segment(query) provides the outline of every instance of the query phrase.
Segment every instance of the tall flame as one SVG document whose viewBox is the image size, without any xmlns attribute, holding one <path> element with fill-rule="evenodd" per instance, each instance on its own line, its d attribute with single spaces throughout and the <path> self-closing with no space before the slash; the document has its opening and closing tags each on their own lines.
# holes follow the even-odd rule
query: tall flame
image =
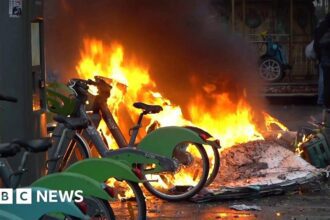
<svg viewBox="0 0 330 220">
<path fill-rule="evenodd" d="M 229 93 L 215 94 L 216 85 L 210 84 L 205 85 L 203 88 L 207 95 L 208 102 L 204 100 L 205 94 L 200 94 L 194 97 L 188 97 L 189 101 L 186 107 L 188 110 L 188 115 L 184 116 L 181 107 L 174 104 L 162 94 L 157 91 L 157 85 L 151 78 L 147 67 L 139 62 L 136 58 L 125 57 L 124 48 L 120 43 L 114 42 L 108 45 L 99 40 L 86 38 L 84 41 L 84 46 L 81 52 L 81 59 L 76 67 L 77 72 L 80 77 L 84 79 L 92 79 L 97 75 L 111 78 L 113 83 L 111 92 L 111 96 L 108 100 L 108 105 L 115 119 L 124 133 L 125 137 L 128 138 L 128 129 L 134 125 L 140 111 L 133 107 L 133 103 L 137 101 L 142 101 L 147 103 L 161 105 L 164 110 L 158 114 L 147 115 L 145 132 L 141 131 L 140 137 L 144 136 L 148 129 L 155 125 L 158 126 L 166 126 L 175 125 L 179 126 L 188 125 L 192 125 L 204 129 L 220 140 L 222 149 L 241 143 L 250 141 L 264 139 L 253 120 L 253 112 L 244 95 L 236 102 L 230 99 Z M 176 173 L 173 181 L 169 179 L 165 179 L 161 176 L 155 176 L 159 185 L 163 187 L 168 187 L 169 182 L 175 185 L 177 180 L 181 183 L 193 183 L 195 177 L 199 171 L 195 169 L 189 170 L 189 168 L 180 173 Z M 118 147 L 103 121 L 98 127 L 104 132 L 110 147 L 114 148 Z M 283 129 L 287 128 L 265 112 L 264 114 L 265 128 L 269 128 L 273 122 Z M 208 154 L 212 159 L 211 148 L 206 148 Z M 97 88 L 92 88 L 90 93 L 95 93 Z M 193 151 L 192 154 L 196 155 Z"/>
<path fill-rule="evenodd" d="M 171 103 L 171 101 L 158 92 L 156 83 L 151 79 L 148 69 L 145 65 L 138 63 L 137 59 L 125 57 L 123 46 L 116 41 L 108 45 L 99 40 L 86 38 L 84 41 L 84 46 L 81 52 L 81 59 L 76 67 L 76 69 L 80 77 L 86 79 L 92 79 L 97 75 L 103 76 L 113 79 L 114 83 L 108 103 L 113 114 L 123 131 L 128 130 L 127 121 L 117 117 L 121 110 L 125 109 L 131 123 L 135 121 L 139 111 L 132 106 L 135 101 L 142 101 L 148 103 L 162 105 L 164 110 L 158 114 L 150 115 L 148 123 L 150 124 L 157 121 L 161 126 L 176 125 L 194 125 L 204 129 L 221 140 L 221 145 L 225 148 L 236 144 L 250 141 L 264 139 L 253 120 L 253 112 L 251 107 L 243 96 L 237 103 L 231 100 L 228 93 L 216 94 L 213 92 L 215 85 L 205 85 L 203 89 L 208 92 L 213 104 L 211 105 L 204 101 L 202 94 L 195 97 L 190 97 L 190 101 L 187 107 L 189 109 L 187 117 L 184 116 L 180 107 Z M 268 128 L 270 123 L 277 123 L 283 129 L 287 128 L 268 114 L 264 114 L 265 123 L 265 127 Z M 119 88 L 116 83 L 128 86 L 125 90 Z M 116 144 L 109 136 L 110 145 Z M 101 124 L 102 131 L 106 131 L 105 125 Z"/>
<path fill-rule="evenodd" d="M 262 135 L 258 131 L 255 124 L 253 122 L 253 111 L 246 101 L 242 97 L 236 104 L 231 100 L 228 93 L 224 93 L 220 94 L 215 94 L 212 98 L 214 101 L 212 106 L 204 104 L 202 96 L 197 96 L 190 104 L 190 115 L 194 123 L 200 127 L 205 129 L 215 136 L 220 138 L 222 147 L 226 148 L 235 145 L 233 144 L 244 143 L 250 141 L 263 139 Z"/>
</svg>

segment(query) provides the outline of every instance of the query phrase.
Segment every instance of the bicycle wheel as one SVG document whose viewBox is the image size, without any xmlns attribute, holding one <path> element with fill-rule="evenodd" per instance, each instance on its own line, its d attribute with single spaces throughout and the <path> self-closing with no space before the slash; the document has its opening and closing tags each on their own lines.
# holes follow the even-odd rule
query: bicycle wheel
<svg viewBox="0 0 330 220">
<path fill-rule="evenodd" d="M 205 146 L 203 145 L 207 153 L 209 159 L 210 169 L 209 173 L 205 186 L 209 186 L 213 182 L 217 175 L 220 169 L 220 154 L 217 148 L 213 146 Z"/>
<path fill-rule="evenodd" d="M 259 74 L 261 78 L 262 79 L 267 82 L 277 82 L 281 80 L 284 76 L 284 74 L 283 67 L 280 61 L 274 58 L 268 57 L 264 57 L 266 58 L 262 58 L 259 65 Z"/>
<path fill-rule="evenodd" d="M 79 208 L 85 210 L 81 210 L 87 215 L 90 216 L 91 219 L 96 220 L 115 220 L 116 218 L 112 209 L 108 201 L 96 198 L 90 197 L 84 197 L 84 202 L 86 205 L 86 207 Z M 65 216 L 65 220 L 78 220 L 80 219 L 72 216 Z M 45 220 L 47 219 L 42 219 Z"/>
<path fill-rule="evenodd" d="M 204 186 L 207 180 L 209 171 L 209 162 L 207 154 L 205 150 L 202 145 L 194 143 L 182 143 L 177 145 L 174 151 L 173 155 L 173 159 L 177 161 L 179 165 L 178 170 L 174 173 L 167 172 L 157 175 L 152 174 L 144 175 L 147 181 L 143 183 L 146 189 L 152 194 L 162 199 L 169 201 L 179 201 L 191 198 L 193 196 L 199 192 Z"/>
<path fill-rule="evenodd" d="M 118 219 L 137 220 L 146 220 L 146 205 L 145 198 L 143 194 L 141 189 L 137 183 L 129 181 L 119 181 L 113 178 L 112 178 L 107 181 L 107 184 L 114 188 L 116 201 L 111 201 L 111 206 L 113 209 L 115 214 Z"/>
<path fill-rule="evenodd" d="M 86 214 L 93 218 L 91 219 L 114 220 L 115 218 L 115 216 L 113 211 L 108 201 L 91 197 L 87 197 L 83 199 L 85 200 L 83 201 L 87 203 L 87 210 Z"/>
</svg>

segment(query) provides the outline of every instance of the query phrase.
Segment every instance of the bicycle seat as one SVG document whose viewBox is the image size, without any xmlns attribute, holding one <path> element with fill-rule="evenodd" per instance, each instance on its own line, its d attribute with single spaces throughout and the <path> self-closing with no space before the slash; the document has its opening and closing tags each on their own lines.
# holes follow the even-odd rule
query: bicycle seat
<svg viewBox="0 0 330 220">
<path fill-rule="evenodd" d="M 49 138 L 40 138 L 42 139 L 26 140 L 28 141 L 22 140 L 16 140 L 12 142 L 22 147 L 27 151 L 34 153 L 43 152 L 48 150 L 52 145 L 51 139 Z"/>
<path fill-rule="evenodd" d="M 57 122 L 59 123 L 63 123 L 66 127 L 71 129 L 76 130 L 87 128 L 88 124 L 88 120 L 83 118 L 75 118 L 59 116 L 55 116 L 53 119 Z"/>
<path fill-rule="evenodd" d="M 158 113 L 164 109 L 161 106 L 157 105 L 149 105 L 141 102 L 137 102 L 133 104 L 134 107 L 139 109 L 143 109 L 148 114 L 153 114 Z"/>
<path fill-rule="evenodd" d="M 0 157 L 8 157 L 15 156 L 20 150 L 19 146 L 15 144 L 9 143 L 3 143 L 1 144 L 0 145 Z"/>
</svg>

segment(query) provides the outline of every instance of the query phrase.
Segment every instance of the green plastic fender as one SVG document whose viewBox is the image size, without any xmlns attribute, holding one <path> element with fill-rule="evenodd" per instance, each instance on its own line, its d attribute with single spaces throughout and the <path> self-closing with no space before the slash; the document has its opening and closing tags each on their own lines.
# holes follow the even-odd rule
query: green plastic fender
<svg viewBox="0 0 330 220">
<path fill-rule="evenodd" d="M 61 173 L 51 174 L 43 177 L 35 181 L 31 186 L 40 187 L 57 190 L 82 190 L 84 196 L 94 197 L 106 200 L 113 200 L 105 191 L 101 183 L 90 178 L 76 173 L 67 173 L 63 172 Z"/>
<path fill-rule="evenodd" d="M 3 220 L 23 220 L 22 218 L 18 217 L 18 216 L 8 212 L 1 210 L 0 211 L 0 219 Z"/>
<path fill-rule="evenodd" d="M 153 131 L 144 137 L 140 143 L 138 144 L 138 148 L 147 152 L 150 152 L 164 156 L 172 158 L 173 153 L 174 149 L 179 143 L 188 142 L 192 142 L 202 144 L 207 144 L 198 134 L 189 129 L 183 127 L 171 126 L 166 127 L 162 127 Z"/>
<path fill-rule="evenodd" d="M 87 176 L 99 182 L 103 182 L 110 178 L 115 178 L 119 180 L 128 180 L 134 182 L 142 182 L 137 177 L 127 165 L 121 162 L 108 158 L 89 158 L 91 159 L 86 159 L 75 163 L 65 170 L 64 172 L 76 173 Z"/>
<path fill-rule="evenodd" d="M 12 213 L 20 219 L 29 220 L 35 220 L 40 218 L 44 215 L 51 213 L 64 213 L 64 214 L 77 217 L 81 219 L 89 219 L 90 217 L 83 214 L 76 205 L 72 202 L 53 202 L 53 203 L 41 201 L 37 202 L 37 192 L 44 191 L 48 190 L 44 188 L 35 187 L 31 187 L 32 195 L 32 204 L 15 204 L 16 196 L 16 189 L 13 193 L 13 198 L 14 204 L 3 204 L 0 206 L 0 210 L 6 212 Z M 9 219 L 15 219 L 14 217 Z"/>
</svg>

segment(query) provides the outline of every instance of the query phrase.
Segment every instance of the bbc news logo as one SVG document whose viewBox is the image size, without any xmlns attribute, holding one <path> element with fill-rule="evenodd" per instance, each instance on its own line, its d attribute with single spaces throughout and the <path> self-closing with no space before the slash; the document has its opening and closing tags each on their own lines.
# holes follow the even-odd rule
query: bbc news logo
<svg viewBox="0 0 330 220">
<path fill-rule="evenodd" d="M 13 204 L 13 189 L 8 189 L 2 188 L 4 189 L 0 189 L 0 204 Z"/>
<path fill-rule="evenodd" d="M 74 191 L 74 190 L 69 191 L 53 190 L 36 190 L 34 194 L 31 188 L 19 188 L 14 191 L 13 189 L 9 188 L 0 188 L 0 204 L 31 204 L 34 202 L 38 203 L 43 202 L 49 203 L 70 202 L 78 202 L 78 203 L 83 201 L 83 191 L 81 190 Z"/>
</svg>

